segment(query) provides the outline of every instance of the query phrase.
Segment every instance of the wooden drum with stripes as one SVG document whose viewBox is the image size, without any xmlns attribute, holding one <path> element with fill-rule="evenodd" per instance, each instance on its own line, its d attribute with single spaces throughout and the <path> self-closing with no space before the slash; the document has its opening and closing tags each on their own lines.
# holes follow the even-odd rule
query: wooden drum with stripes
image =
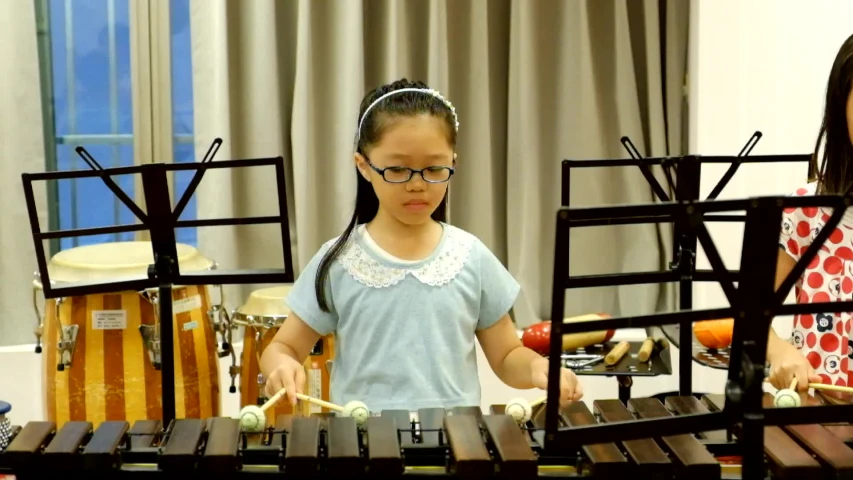
<svg viewBox="0 0 853 480">
<path fill-rule="evenodd" d="M 162 399 L 159 357 L 155 354 L 159 333 L 155 328 L 158 316 L 156 290 L 150 291 L 127 291 L 46 300 L 44 314 L 44 383 L 46 419 L 60 426 L 69 421 L 90 421 L 96 426 L 103 421 L 120 420 L 131 422 L 162 418 Z M 173 291 L 174 322 L 173 327 L 177 418 L 206 418 L 218 416 L 220 411 L 220 386 L 216 337 L 209 318 L 210 302 L 207 286 L 174 286 Z M 153 261 L 150 242 L 117 242 L 79 247 L 61 251 L 52 258 L 48 267 L 51 281 L 57 283 L 91 281 L 105 282 L 147 276 L 147 268 Z M 191 246 L 178 244 L 179 265 L 182 272 L 215 268 L 213 263 Z M 73 332 L 76 325 L 76 339 L 61 345 L 62 331 Z"/>
<path fill-rule="evenodd" d="M 240 359 L 240 379 L 241 407 L 248 405 L 261 404 L 266 400 L 263 396 L 265 381 L 260 370 L 260 357 L 264 349 L 268 346 L 289 313 L 285 300 L 292 286 L 287 285 L 260 289 L 251 293 L 247 302 L 232 314 L 232 324 L 246 328 L 244 332 L 243 349 Z M 334 354 L 334 336 L 330 335 L 320 339 L 305 362 L 306 383 L 303 387 L 303 391 L 306 395 L 328 401 L 330 396 L 330 367 Z M 296 407 L 296 413 L 288 402 L 280 402 L 266 412 L 267 426 L 274 426 L 276 418 L 282 414 L 299 414 L 307 416 L 313 413 L 329 411 L 308 402 L 299 402 Z"/>
</svg>

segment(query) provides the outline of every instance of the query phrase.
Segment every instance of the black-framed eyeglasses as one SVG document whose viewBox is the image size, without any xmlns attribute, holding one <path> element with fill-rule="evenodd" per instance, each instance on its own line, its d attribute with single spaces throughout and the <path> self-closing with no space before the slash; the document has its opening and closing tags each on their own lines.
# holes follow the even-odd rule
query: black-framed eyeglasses
<svg viewBox="0 0 853 480">
<path fill-rule="evenodd" d="M 455 167 L 439 166 L 433 166 L 422 169 L 414 169 L 403 166 L 394 166 L 383 168 L 378 168 L 365 156 L 366 162 L 371 168 L 382 176 L 385 181 L 389 183 L 406 183 L 416 174 L 420 174 L 424 181 L 428 183 L 443 183 L 449 181 L 455 171 Z"/>
</svg>

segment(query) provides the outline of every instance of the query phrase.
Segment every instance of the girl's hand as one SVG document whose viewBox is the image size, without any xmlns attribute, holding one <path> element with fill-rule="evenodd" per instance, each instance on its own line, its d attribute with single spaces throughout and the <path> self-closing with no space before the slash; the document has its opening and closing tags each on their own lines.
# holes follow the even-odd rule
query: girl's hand
<svg viewBox="0 0 853 480">
<path fill-rule="evenodd" d="M 560 406 L 564 407 L 574 402 L 581 400 L 583 393 L 582 386 L 574 372 L 565 368 L 561 368 L 560 377 Z M 531 379 L 535 387 L 547 391 L 549 364 L 546 358 L 540 357 L 535 359 L 531 363 Z"/>
<path fill-rule="evenodd" d="M 296 394 L 303 393 L 303 386 L 306 381 L 304 366 L 288 355 L 284 355 L 282 363 L 268 376 L 265 387 L 265 393 L 267 398 L 271 398 L 283 388 L 286 390 L 286 397 L 290 403 L 295 405 L 297 401 Z"/>
<path fill-rule="evenodd" d="M 822 383 L 822 378 L 818 376 L 806 357 L 801 354 L 797 348 L 786 342 L 778 346 L 772 357 L 768 357 L 771 367 L 769 378 L 769 382 L 777 389 L 789 389 L 794 378 L 798 380 L 796 390 L 800 392 L 804 392 L 808 390 L 808 383 Z"/>
</svg>

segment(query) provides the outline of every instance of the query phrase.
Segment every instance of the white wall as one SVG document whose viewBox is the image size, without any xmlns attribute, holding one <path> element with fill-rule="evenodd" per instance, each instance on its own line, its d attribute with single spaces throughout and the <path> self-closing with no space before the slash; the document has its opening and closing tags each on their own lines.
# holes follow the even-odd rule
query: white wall
<svg viewBox="0 0 853 480">
<path fill-rule="evenodd" d="M 736 155 L 754 132 L 759 129 L 764 135 L 751 155 L 809 153 L 813 150 L 822 115 L 827 78 L 834 58 L 841 44 L 853 31 L 853 0 L 691 0 L 691 31 L 689 92 L 690 112 L 689 144 L 691 153 L 703 155 Z M 719 198 L 740 198 L 759 195 L 787 195 L 806 181 L 807 164 L 743 165 Z M 727 268 L 739 268 L 744 226 L 721 223 L 708 227 Z M 694 289 L 694 309 L 711 308 L 729 305 L 717 284 L 699 284 Z M 694 378 L 694 389 L 721 391 L 725 380 L 725 372 L 703 369 L 702 378 Z M 703 166 L 701 195 L 708 196 L 727 166 Z M 774 323 L 777 332 L 785 338 L 791 334 L 791 316 L 777 318 Z M 697 258 L 698 268 L 711 268 L 701 250 Z"/>
<path fill-rule="evenodd" d="M 748 0 L 692 0 L 691 51 L 689 87 L 690 115 L 690 152 L 704 155 L 736 155 L 755 130 L 763 131 L 763 137 L 751 154 L 756 155 L 809 153 L 813 150 L 822 115 L 827 78 L 836 53 L 845 39 L 853 33 L 853 0 Z M 743 165 L 720 198 L 741 198 L 750 196 L 788 194 L 805 182 L 808 167 L 804 164 Z M 742 245 L 743 225 L 717 224 L 709 229 L 728 268 L 738 268 Z M 694 288 L 694 308 L 709 308 L 728 305 L 721 290 L 715 283 Z M 725 170 L 726 166 L 703 166 L 702 194 L 707 196 Z M 774 324 L 781 335 L 790 335 L 790 317 L 777 319 Z M 699 268 L 711 268 L 702 254 L 699 258 Z"/>
</svg>

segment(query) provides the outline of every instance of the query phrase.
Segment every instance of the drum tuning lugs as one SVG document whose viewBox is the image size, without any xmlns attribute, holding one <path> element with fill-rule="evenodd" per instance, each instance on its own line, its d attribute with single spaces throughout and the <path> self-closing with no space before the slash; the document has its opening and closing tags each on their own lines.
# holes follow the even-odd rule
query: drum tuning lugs
<svg viewBox="0 0 853 480">
<path fill-rule="evenodd" d="M 143 347 L 147 351 L 149 359 L 154 369 L 158 371 L 161 369 L 162 359 L 159 326 L 160 321 L 159 310 L 159 293 L 155 290 L 146 290 L 138 293 L 153 306 L 154 324 L 143 324 L 139 326 L 139 330 L 143 343 Z"/>
<path fill-rule="evenodd" d="M 44 314 L 40 311 L 39 306 L 38 292 L 41 288 L 40 274 L 37 270 L 33 275 L 34 276 L 32 297 L 34 310 L 36 317 L 36 326 L 34 329 L 34 333 L 36 340 L 35 353 L 39 355 L 42 351 L 41 340 L 44 333 Z"/>
<path fill-rule="evenodd" d="M 140 325 L 139 329 L 142 339 L 144 347 L 148 353 L 149 360 L 154 368 L 159 371 L 161 367 L 161 360 L 162 362 L 160 340 L 156 330 L 156 325 Z"/>
<path fill-rule="evenodd" d="M 233 341 L 232 332 L 233 326 L 225 304 L 225 299 L 224 286 L 220 284 L 212 286 L 219 290 L 219 298 L 218 302 L 211 302 L 210 308 L 208 312 L 208 319 L 214 332 L 220 336 L 221 340 L 221 351 L 216 352 L 219 358 L 223 358 L 230 355 L 234 358 L 234 354 L 232 345 Z M 218 270 L 218 263 L 214 261 L 209 269 L 214 270 Z"/>
<path fill-rule="evenodd" d="M 217 351 L 218 358 L 224 358 L 231 355 L 231 365 L 229 368 L 229 374 L 231 381 L 229 388 L 229 393 L 236 393 L 236 378 L 239 372 L 239 367 L 237 366 L 236 353 L 233 347 L 233 336 L 232 334 L 234 327 L 231 316 L 225 306 L 225 299 L 224 286 L 220 284 L 212 286 L 219 290 L 219 297 L 218 302 L 212 302 L 208 314 L 208 319 L 214 332 L 220 336 L 221 340 L 221 351 Z M 209 270 L 218 270 L 218 263 L 214 261 Z"/>
<path fill-rule="evenodd" d="M 60 328 L 60 339 L 57 346 L 59 361 L 57 368 L 58 371 L 64 371 L 66 368 L 71 366 L 73 354 L 75 350 L 79 327 L 78 325 L 62 325 Z"/>
<path fill-rule="evenodd" d="M 59 297 L 54 300 L 55 317 L 58 328 L 59 339 L 57 343 L 58 356 L 57 371 L 64 371 L 65 368 L 70 366 L 76 344 L 79 327 L 75 325 L 66 326 L 62 326 L 59 321 L 60 315 L 60 306 L 65 298 Z M 43 289 L 40 272 L 36 270 L 33 274 L 33 293 L 32 297 L 34 310 L 36 315 L 36 326 L 34 329 L 34 334 L 36 338 L 36 345 L 34 349 L 36 354 L 42 353 L 42 346 L 41 341 L 44 334 L 44 330 L 45 314 L 40 311 L 39 306 L 39 299 L 38 292 Z M 56 285 L 55 281 L 51 280 L 49 284 Z"/>
</svg>

